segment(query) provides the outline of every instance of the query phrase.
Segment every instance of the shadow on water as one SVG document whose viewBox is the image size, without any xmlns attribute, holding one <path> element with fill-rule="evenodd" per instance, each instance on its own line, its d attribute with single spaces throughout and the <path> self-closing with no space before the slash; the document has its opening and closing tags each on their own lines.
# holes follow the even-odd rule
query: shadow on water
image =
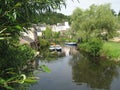
<svg viewBox="0 0 120 90">
<path fill-rule="evenodd" d="M 39 82 L 35 84 L 30 87 L 30 90 L 38 90 L 39 87 L 39 90 L 120 90 L 120 85 L 119 87 L 120 79 L 120 69 L 117 64 L 116 62 L 108 60 L 98 59 L 93 58 L 86 55 L 84 55 L 76 50 L 76 47 L 65 46 L 64 48 L 63 46 L 63 52 L 61 53 L 64 53 L 63 57 L 57 59 L 51 62 L 50 61 L 46 63 L 47 62 L 43 62 L 52 70 L 52 72 L 48 74 L 46 73 L 37 74 L 36 76 L 40 77 L 41 78 Z M 40 89 L 41 88 L 43 89 Z"/>
<path fill-rule="evenodd" d="M 87 57 L 80 55 L 79 54 L 79 59 L 75 58 L 77 57 L 75 55 L 74 57 L 70 62 L 70 63 L 72 67 L 72 78 L 74 82 L 78 85 L 81 85 L 85 83 L 91 88 L 100 89 L 110 90 L 110 87 L 114 77 L 118 77 L 119 74 L 116 68 L 117 68 L 116 63 L 112 61 L 106 60 L 96 60 L 93 58 Z"/>
</svg>

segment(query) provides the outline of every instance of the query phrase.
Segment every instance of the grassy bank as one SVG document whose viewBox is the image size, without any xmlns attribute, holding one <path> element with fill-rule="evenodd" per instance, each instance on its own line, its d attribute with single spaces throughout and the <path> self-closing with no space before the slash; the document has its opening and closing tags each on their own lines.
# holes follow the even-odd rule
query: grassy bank
<svg viewBox="0 0 120 90">
<path fill-rule="evenodd" d="M 103 46 L 100 52 L 101 52 L 101 55 L 104 55 L 108 57 L 109 58 L 111 58 L 115 60 L 120 60 L 120 43 L 110 42 L 105 42 L 103 45 Z"/>
</svg>

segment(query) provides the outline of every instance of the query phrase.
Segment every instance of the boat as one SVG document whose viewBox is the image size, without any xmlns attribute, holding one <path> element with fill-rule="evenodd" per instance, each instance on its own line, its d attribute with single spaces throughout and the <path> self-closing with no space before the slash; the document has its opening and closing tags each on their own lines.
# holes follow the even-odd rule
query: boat
<svg viewBox="0 0 120 90">
<path fill-rule="evenodd" d="M 62 47 L 59 45 L 51 45 L 49 48 L 50 51 L 60 51 L 61 52 L 62 51 Z"/>
<path fill-rule="evenodd" d="M 62 47 L 59 45 L 55 45 L 55 47 L 56 51 L 60 51 L 61 52 L 62 51 Z"/>
<path fill-rule="evenodd" d="M 77 43 L 75 42 L 68 42 L 70 43 L 65 43 L 65 45 L 73 46 L 77 46 Z"/>
<path fill-rule="evenodd" d="M 55 51 L 55 46 L 50 46 L 49 49 L 51 51 Z"/>
</svg>

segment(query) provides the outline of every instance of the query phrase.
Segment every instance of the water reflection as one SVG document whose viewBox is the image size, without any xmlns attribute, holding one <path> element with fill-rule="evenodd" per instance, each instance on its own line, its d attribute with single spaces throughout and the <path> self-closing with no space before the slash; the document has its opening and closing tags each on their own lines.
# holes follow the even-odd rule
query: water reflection
<svg viewBox="0 0 120 90">
<path fill-rule="evenodd" d="M 118 72 L 117 71 L 115 62 L 106 60 L 88 60 L 88 57 L 84 58 L 82 58 L 83 56 L 81 55 L 79 59 L 79 60 L 75 58 L 72 58 L 74 59 L 70 61 L 70 63 L 72 67 L 72 76 L 73 80 L 77 85 L 81 85 L 85 83 L 87 83 L 88 86 L 92 88 L 103 89 L 110 90 L 110 86 L 113 80 L 113 78 L 118 76 Z M 75 55 L 74 57 L 76 57 Z"/>
<path fill-rule="evenodd" d="M 77 49 L 76 51 L 76 46 L 67 46 L 67 45 L 63 47 L 63 53 L 65 53 L 65 56 L 74 55 L 78 53 Z"/>
<path fill-rule="evenodd" d="M 62 57 L 52 61 L 46 62 L 40 62 L 40 64 L 44 63 L 46 65 L 51 69 L 51 73 L 39 73 L 35 76 L 40 77 L 40 81 L 39 81 L 30 87 L 30 90 L 40 90 L 38 89 L 45 90 L 120 90 L 120 85 L 119 87 L 120 79 L 120 68 L 118 67 L 117 66 L 115 62 L 107 60 L 94 60 L 93 58 L 85 56 L 76 50 L 76 47 L 64 46 L 62 52 L 63 50 L 62 54 L 63 52 L 65 56 Z"/>
</svg>

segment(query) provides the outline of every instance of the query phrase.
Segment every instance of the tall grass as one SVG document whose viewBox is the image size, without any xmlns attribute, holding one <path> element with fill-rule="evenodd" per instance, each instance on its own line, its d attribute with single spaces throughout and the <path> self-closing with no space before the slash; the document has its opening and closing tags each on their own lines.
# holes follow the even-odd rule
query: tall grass
<svg viewBox="0 0 120 90">
<path fill-rule="evenodd" d="M 120 43 L 110 42 L 105 42 L 103 45 L 101 52 L 101 54 L 113 59 L 120 59 Z"/>
</svg>

